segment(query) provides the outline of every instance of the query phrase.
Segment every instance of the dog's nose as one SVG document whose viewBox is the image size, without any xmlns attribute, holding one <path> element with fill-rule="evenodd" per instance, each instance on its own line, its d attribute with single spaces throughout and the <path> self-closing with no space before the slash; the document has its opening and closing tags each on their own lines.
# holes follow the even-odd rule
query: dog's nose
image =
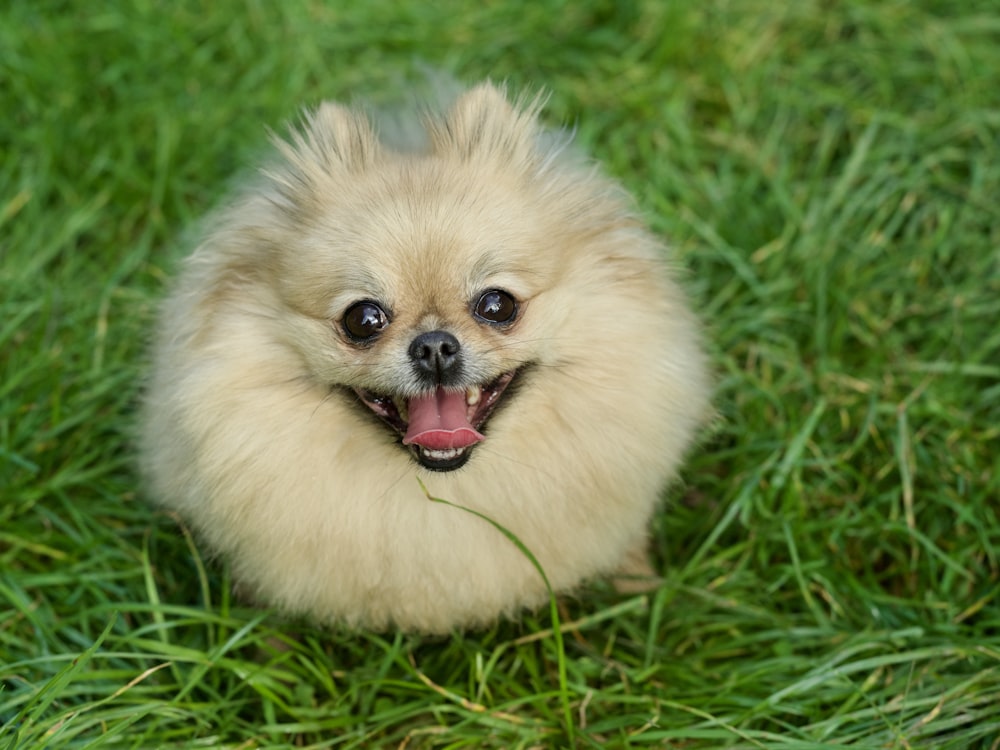
<svg viewBox="0 0 1000 750">
<path fill-rule="evenodd" d="M 461 344 L 455 336 L 446 331 L 438 330 L 423 333 L 415 337 L 409 346 L 408 353 L 420 377 L 436 384 L 447 385 L 456 381 L 461 369 Z"/>
</svg>

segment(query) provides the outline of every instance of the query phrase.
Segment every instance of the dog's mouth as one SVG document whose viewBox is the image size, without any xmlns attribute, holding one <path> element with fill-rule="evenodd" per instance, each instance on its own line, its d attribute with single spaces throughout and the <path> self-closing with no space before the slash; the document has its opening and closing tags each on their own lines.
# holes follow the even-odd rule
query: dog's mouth
<svg viewBox="0 0 1000 750">
<path fill-rule="evenodd" d="M 448 390 L 439 386 L 435 391 L 409 398 L 380 394 L 361 388 L 353 389 L 358 397 L 376 416 L 395 430 L 402 438 L 402 445 L 408 447 L 418 462 L 426 468 L 437 471 L 449 471 L 461 467 L 468 459 L 474 446 L 486 438 L 481 431 L 518 371 L 509 371 L 486 385 L 473 385 L 462 391 Z"/>
</svg>

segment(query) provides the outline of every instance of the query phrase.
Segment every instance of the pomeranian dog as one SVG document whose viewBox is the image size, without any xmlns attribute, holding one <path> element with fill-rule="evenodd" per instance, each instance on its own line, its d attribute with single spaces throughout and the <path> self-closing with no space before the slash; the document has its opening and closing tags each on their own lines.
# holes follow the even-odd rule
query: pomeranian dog
<svg viewBox="0 0 1000 750">
<path fill-rule="evenodd" d="M 485 83 L 465 92 L 443 113 L 426 115 L 406 146 L 391 145 L 365 113 L 327 102 L 308 115 L 287 142 L 276 140 L 277 158 L 212 221 L 162 309 L 142 419 L 141 451 L 149 489 L 156 501 L 185 519 L 208 549 L 228 560 L 236 582 L 258 602 L 323 624 L 436 633 L 481 626 L 547 601 L 547 586 L 529 558 L 489 521 L 428 496 L 476 511 L 513 533 L 532 552 L 556 592 L 570 592 L 588 579 L 643 572 L 648 523 L 708 411 L 709 379 L 699 326 L 669 268 L 664 245 L 643 227 L 623 190 L 538 125 L 539 100 L 508 100 L 503 89 Z"/>
</svg>

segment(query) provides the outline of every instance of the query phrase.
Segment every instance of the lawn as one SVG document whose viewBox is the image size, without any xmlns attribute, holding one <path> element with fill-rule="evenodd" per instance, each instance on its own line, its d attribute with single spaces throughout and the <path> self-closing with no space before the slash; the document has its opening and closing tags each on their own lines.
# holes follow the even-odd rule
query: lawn
<svg viewBox="0 0 1000 750">
<path fill-rule="evenodd" d="M 835 748 L 1000 748 L 1000 8 L 993 0 L 677 0 L 490 2 L 108 2 L 5 0 L 0 12 L 0 748 Z M 445 638 L 319 630 L 244 606 L 233 594 L 224 565 L 205 558 L 175 520 L 148 507 L 135 468 L 131 434 L 155 308 L 198 220 L 305 105 L 327 98 L 385 103 L 406 95 L 430 67 L 471 83 L 486 76 L 552 92 L 545 120 L 576 130 L 576 141 L 629 188 L 654 229 L 670 239 L 686 284 L 711 334 L 718 412 L 653 526 L 664 585 L 651 595 L 619 597 L 600 585 L 515 623 Z"/>
</svg>

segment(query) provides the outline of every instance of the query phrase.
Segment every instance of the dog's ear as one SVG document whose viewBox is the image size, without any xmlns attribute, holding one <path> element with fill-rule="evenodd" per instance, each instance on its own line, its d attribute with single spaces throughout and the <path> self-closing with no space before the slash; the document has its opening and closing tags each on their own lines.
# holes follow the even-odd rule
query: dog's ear
<svg viewBox="0 0 1000 750">
<path fill-rule="evenodd" d="M 380 144 L 374 128 L 366 115 L 332 102 L 323 102 L 318 108 L 305 114 L 301 128 L 292 131 L 290 142 L 274 138 L 276 145 L 289 164 L 304 173 L 318 169 L 331 173 L 363 171 L 380 156 Z"/>
<path fill-rule="evenodd" d="M 364 114 L 331 102 L 324 102 L 317 109 L 305 113 L 300 127 L 291 129 L 288 141 L 272 134 L 272 140 L 282 159 L 263 171 L 276 191 L 271 196 L 272 203 L 299 218 L 318 209 L 317 198 L 327 192 L 332 180 L 338 180 L 346 174 L 362 173 L 380 159 L 382 150 L 377 134 L 370 121 Z"/>
<path fill-rule="evenodd" d="M 329 163 L 339 163 L 351 171 L 361 171 L 376 159 L 380 150 L 379 140 L 369 118 L 361 112 L 349 109 L 333 102 L 323 102 L 320 106 L 308 119 L 308 132 L 312 140 L 313 148 Z"/>
<path fill-rule="evenodd" d="M 505 89 L 488 82 L 474 87 L 460 96 L 443 119 L 430 123 L 429 130 L 433 150 L 440 155 L 453 154 L 464 160 L 486 159 L 524 165 L 532 163 L 537 156 L 537 145 L 539 136 L 538 113 L 544 103 L 545 97 L 540 95 L 530 100 L 521 99 L 511 104 L 507 97 Z"/>
</svg>

